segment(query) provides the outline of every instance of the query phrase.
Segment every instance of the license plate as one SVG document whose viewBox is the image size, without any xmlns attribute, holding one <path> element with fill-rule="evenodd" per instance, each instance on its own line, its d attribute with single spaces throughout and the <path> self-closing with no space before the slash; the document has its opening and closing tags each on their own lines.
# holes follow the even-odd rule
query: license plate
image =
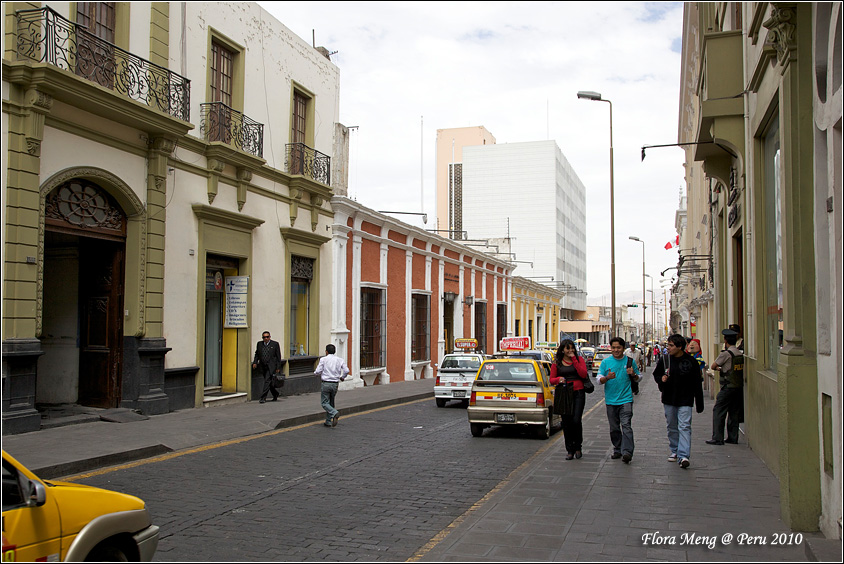
<svg viewBox="0 0 844 564">
<path fill-rule="evenodd" d="M 515 423 L 516 419 L 515 418 L 515 414 L 511 413 L 496 413 L 496 423 Z"/>
<path fill-rule="evenodd" d="M 466 397 L 466 392 L 464 391 L 454 391 L 453 393 L 453 397 L 458 398 L 462 398 Z"/>
</svg>

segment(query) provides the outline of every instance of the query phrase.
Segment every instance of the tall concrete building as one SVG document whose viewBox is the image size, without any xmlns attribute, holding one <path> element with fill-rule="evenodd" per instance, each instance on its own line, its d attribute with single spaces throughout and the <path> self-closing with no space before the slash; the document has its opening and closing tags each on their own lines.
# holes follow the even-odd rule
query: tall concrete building
<svg viewBox="0 0 844 564">
<path fill-rule="evenodd" d="M 442 236 L 455 239 L 461 239 L 460 232 L 464 230 L 461 220 L 462 198 L 462 162 L 463 148 L 467 146 L 486 145 L 494 145 L 496 141 L 493 135 L 482 126 L 442 129 L 437 130 L 436 169 L 436 194 L 437 228 Z"/>
<path fill-rule="evenodd" d="M 469 146 L 462 150 L 462 225 L 471 239 L 509 239 L 511 259 L 517 261 L 519 275 L 543 281 L 552 281 L 567 293 L 562 302 L 562 309 L 586 311 L 586 207 L 585 188 L 554 140 L 531 142 Z"/>
</svg>

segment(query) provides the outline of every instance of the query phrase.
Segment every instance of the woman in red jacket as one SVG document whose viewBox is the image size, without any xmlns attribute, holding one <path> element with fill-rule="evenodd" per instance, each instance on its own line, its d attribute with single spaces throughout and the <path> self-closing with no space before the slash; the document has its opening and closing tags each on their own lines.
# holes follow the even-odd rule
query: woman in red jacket
<svg viewBox="0 0 844 564">
<path fill-rule="evenodd" d="M 567 453 L 566 460 L 582 458 L 582 417 L 585 405 L 585 393 L 583 383 L 589 377 L 584 359 L 580 357 L 572 340 L 566 339 L 560 343 L 556 356 L 556 363 L 552 365 L 550 383 L 556 386 L 554 406 L 555 411 L 562 416 L 562 423 Z"/>
</svg>

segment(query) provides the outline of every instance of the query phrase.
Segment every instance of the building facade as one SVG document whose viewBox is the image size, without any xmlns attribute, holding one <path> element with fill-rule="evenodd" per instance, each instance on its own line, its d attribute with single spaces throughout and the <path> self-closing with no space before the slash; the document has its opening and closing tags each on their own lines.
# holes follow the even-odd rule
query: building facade
<svg viewBox="0 0 844 564">
<path fill-rule="evenodd" d="M 551 281 L 565 292 L 562 306 L 564 310 L 586 311 L 586 188 L 553 140 L 463 147 L 463 226 L 472 239 L 510 239 L 511 258 L 520 264 L 520 274 L 526 277 Z M 518 205 L 501 205 L 518 200 Z"/>
<path fill-rule="evenodd" d="M 783 520 L 794 530 L 820 530 L 829 538 L 841 539 L 842 352 L 842 223 L 840 215 L 842 172 L 842 16 L 840 3 L 686 3 L 684 22 L 679 142 L 686 144 L 689 209 L 684 243 L 711 257 L 711 266 L 704 260 L 697 288 L 680 288 L 692 307 L 699 304 L 710 355 L 717 353 L 721 327 L 737 322 L 743 327 L 745 354 L 745 422 L 742 429 L 749 444 L 779 479 Z"/>
<path fill-rule="evenodd" d="M 529 336 L 534 347 L 538 343 L 559 343 L 561 339 L 562 323 L 563 319 L 562 310 L 562 303 L 565 296 L 564 292 L 526 278 L 517 276 L 513 278 L 512 312 L 512 322 L 509 333 L 513 336 Z"/>
<path fill-rule="evenodd" d="M 282 344 L 292 382 L 285 394 L 312 383 L 313 364 L 329 337 L 330 315 L 317 306 L 330 300 L 331 157 L 335 148 L 340 72 L 324 53 L 307 44 L 255 3 L 106 2 L 33 4 L 4 2 L 3 135 L 7 166 L 3 196 L 4 257 L 3 292 L 3 432 L 19 432 L 39 428 L 37 405 L 76 403 L 101 407 L 129 407 L 151 415 L 210 403 L 221 396 L 245 401 L 260 393 L 261 377 L 251 371 L 252 350 L 265 329 Z"/>
<path fill-rule="evenodd" d="M 475 338 L 478 342 L 478 350 L 492 354 L 502 336 L 506 336 L 510 321 L 511 275 L 513 265 L 472 249 L 450 239 L 404 223 L 366 207 L 346 197 L 338 195 L 330 200 L 334 213 L 332 237 L 333 278 L 332 282 L 331 339 L 341 356 L 347 359 L 352 375 L 340 386 L 347 388 L 432 377 L 435 365 L 446 353 L 454 352 L 455 338 Z"/>
</svg>

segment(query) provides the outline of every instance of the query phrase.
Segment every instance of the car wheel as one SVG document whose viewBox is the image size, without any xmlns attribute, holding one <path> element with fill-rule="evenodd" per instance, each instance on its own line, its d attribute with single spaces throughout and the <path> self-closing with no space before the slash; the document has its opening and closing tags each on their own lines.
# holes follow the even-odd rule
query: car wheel
<svg viewBox="0 0 844 564">
<path fill-rule="evenodd" d="M 551 435 L 552 423 L 552 414 L 549 412 L 548 416 L 544 425 L 536 427 L 536 434 L 538 438 L 544 440 L 548 439 Z"/>
<path fill-rule="evenodd" d="M 128 562 L 130 561 L 128 557 L 120 547 L 110 544 L 103 544 L 96 547 L 90 552 L 86 558 L 85 562 Z"/>
<path fill-rule="evenodd" d="M 482 424 L 474 423 L 470 423 L 471 433 L 473 437 L 481 437 L 483 433 L 484 426 Z"/>
<path fill-rule="evenodd" d="M 441 408 L 445 406 L 446 404 L 446 399 L 442 398 L 435 398 L 436 404 L 438 408 Z"/>
</svg>

